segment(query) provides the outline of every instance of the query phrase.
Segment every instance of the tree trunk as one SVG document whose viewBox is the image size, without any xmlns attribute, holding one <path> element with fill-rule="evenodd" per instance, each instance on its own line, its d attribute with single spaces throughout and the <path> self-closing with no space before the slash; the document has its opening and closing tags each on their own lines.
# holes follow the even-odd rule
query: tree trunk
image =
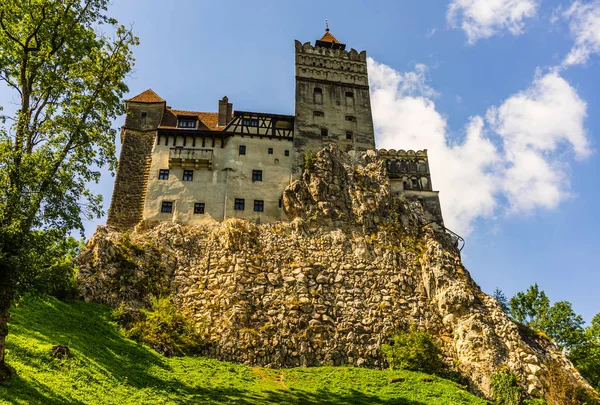
<svg viewBox="0 0 600 405">
<path fill-rule="evenodd" d="M 11 375 L 10 369 L 5 362 L 5 345 L 6 337 L 8 334 L 8 326 L 9 312 L 14 296 L 14 291 L 8 274 L 8 269 L 0 268 L 0 283 L 0 383 L 7 381 Z"/>
</svg>

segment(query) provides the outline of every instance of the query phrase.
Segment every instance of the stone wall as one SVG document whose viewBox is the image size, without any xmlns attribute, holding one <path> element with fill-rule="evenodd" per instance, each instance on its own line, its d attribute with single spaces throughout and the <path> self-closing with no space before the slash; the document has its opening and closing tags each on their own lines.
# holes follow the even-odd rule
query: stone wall
<svg viewBox="0 0 600 405">
<path fill-rule="evenodd" d="M 419 203 L 402 202 L 393 196 L 387 181 L 386 164 L 374 152 L 346 154 L 332 147 L 318 153 L 314 162 L 283 194 L 287 216 L 293 221 L 259 225 L 239 219 L 193 227 L 164 223 L 153 226 L 139 225 L 125 244 L 123 234 L 100 227 L 79 258 L 80 292 L 85 299 L 116 306 L 123 302 L 131 307 L 147 305 L 152 294 L 171 294 L 179 308 L 193 316 L 198 329 L 209 346 L 206 355 L 247 364 L 275 367 L 353 364 L 368 367 L 385 367 L 380 348 L 394 332 L 415 325 L 433 335 L 442 347 L 446 363 L 470 378 L 472 390 L 490 396 L 490 375 L 504 367 L 518 375 L 520 383 L 530 395 L 544 396 L 549 390 L 549 367 L 557 364 L 568 382 L 591 392 L 590 388 L 554 344 L 534 335 L 525 334 L 507 316 L 496 301 L 482 292 L 464 268 L 450 236 L 427 225 L 427 214 Z"/>
<path fill-rule="evenodd" d="M 152 158 L 152 151 L 156 136 L 156 131 L 142 132 L 124 128 L 122 136 L 122 145 L 112 198 L 107 221 L 108 226 L 123 230 L 132 228 L 142 220 L 147 186 Z"/>
</svg>

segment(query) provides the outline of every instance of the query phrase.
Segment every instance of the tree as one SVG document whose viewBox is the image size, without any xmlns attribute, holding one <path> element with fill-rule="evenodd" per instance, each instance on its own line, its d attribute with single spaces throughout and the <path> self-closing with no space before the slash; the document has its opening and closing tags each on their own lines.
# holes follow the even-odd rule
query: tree
<svg viewBox="0 0 600 405">
<path fill-rule="evenodd" d="M 18 102 L 18 108 L 14 115 L 5 115 L 0 125 L 0 379 L 9 374 L 5 361 L 4 350 L 9 310 L 20 286 L 19 279 L 27 267 L 28 251 L 42 243 L 52 243 L 74 229 L 83 230 L 82 218 L 102 215 L 101 196 L 94 194 L 87 184 L 99 181 L 101 167 L 107 165 L 111 171 L 115 166 L 115 130 L 111 129 L 111 121 L 123 112 L 122 97 L 128 90 L 124 80 L 133 65 L 132 49 L 139 41 L 130 31 L 106 15 L 108 0 L 1 0 L 0 5 L 0 79 Z M 40 239 L 39 230 L 50 230 Z"/>
<path fill-rule="evenodd" d="M 541 292 L 536 282 L 534 285 L 530 286 L 526 292 L 519 292 L 512 297 L 509 304 L 510 306 L 510 313 L 517 322 L 527 325 L 535 329 L 541 329 L 539 322 L 545 315 L 549 308 L 549 300 L 543 289 Z"/>
<path fill-rule="evenodd" d="M 591 385 L 600 391 L 600 313 L 593 318 L 591 325 L 586 328 L 584 340 L 570 352 L 569 358 Z"/>
<path fill-rule="evenodd" d="M 561 348 L 571 349 L 582 343 L 585 337 L 583 328 L 584 322 L 582 316 L 578 315 L 573 311 L 571 303 L 566 301 L 560 301 L 551 306 L 539 322 L 541 329 L 549 335 Z"/>
<path fill-rule="evenodd" d="M 584 338 L 583 319 L 580 315 L 575 314 L 570 303 L 566 301 L 557 302 L 551 306 L 549 299 L 544 291 L 539 289 L 537 283 L 528 288 L 527 292 L 520 292 L 510 299 L 510 314 L 516 321 L 526 325 L 534 329 L 542 331 L 552 338 L 561 348 L 570 350 L 582 342 Z"/>
<path fill-rule="evenodd" d="M 500 305 L 502 309 L 505 313 L 509 313 L 509 306 L 507 297 L 505 295 L 502 290 L 497 287 L 496 288 L 493 293 L 493 298 L 497 300 Z"/>
</svg>

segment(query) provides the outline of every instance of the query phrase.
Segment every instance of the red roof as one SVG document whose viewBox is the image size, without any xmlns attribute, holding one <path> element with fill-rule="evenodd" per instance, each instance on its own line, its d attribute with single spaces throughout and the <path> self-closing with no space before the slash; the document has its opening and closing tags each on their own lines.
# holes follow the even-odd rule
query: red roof
<svg viewBox="0 0 600 405">
<path fill-rule="evenodd" d="M 162 103 L 166 101 L 160 97 L 151 89 L 147 89 L 147 90 L 127 101 L 135 102 L 148 103 Z"/>
<path fill-rule="evenodd" d="M 320 40 L 321 41 L 335 43 L 340 43 L 329 31 L 328 29 L 326 32 Z"/>
<path fill-rule="evenodd" d="M 225 128 L 224 126 L 218 127 L 218 112 L 202 112 L 181 110 L 167 109 L 163 117 L 163 119 L 159 128 L 177 128 L 178 117 L 190 117 L 197 118 L 199 121 L 198 130 L 221 131 Z"/>
</svg>

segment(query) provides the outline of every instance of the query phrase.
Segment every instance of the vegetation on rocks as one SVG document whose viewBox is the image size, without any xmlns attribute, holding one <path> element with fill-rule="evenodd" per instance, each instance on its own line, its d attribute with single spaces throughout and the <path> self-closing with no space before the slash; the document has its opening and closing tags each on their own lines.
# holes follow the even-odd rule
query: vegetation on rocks
<svg viewBox="0 0 600 405">
<path fill-rule="evenodd" d="M 429 334 L 420 331 L 413 325 L 408 332 L 403 332 L 397 333 L 391 338 L 392 344 L 382 346 L 382 350 L 391 369 L 396 370 L 400 369 L 425 372 L 431 374 L 439 373 L 443 369 L 443 364 L 440 357 L 442 353 L 437 344 Z"/>
</svg>

